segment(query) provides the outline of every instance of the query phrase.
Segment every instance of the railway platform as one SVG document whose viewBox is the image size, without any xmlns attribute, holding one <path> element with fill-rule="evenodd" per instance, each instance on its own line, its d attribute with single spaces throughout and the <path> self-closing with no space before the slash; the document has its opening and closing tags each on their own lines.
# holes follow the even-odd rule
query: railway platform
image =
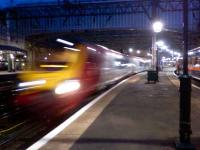
<svg viewBox="0 0 200 150">
<path fill-rule="evenodd" d="M 31 146 L 28 149 L 57 150 L 69 149 L 72 150 L 173 150 L 175 141 L 178 139 L 179 123 L 179 96 L 178 87 L 179 82 L 175 76 L 169 70 L 166 72 L 160 72 L 159 77 L 159 82 L 155 84 L 147 84 L 146 72 L 135 75 L 121 82 L 102 95 L 101 95 L 84 107 L 63 123 Z M 192 113 L 191 117 L 192 121 L 192 129 L 193 133 L 191 137 L 193 143 L 197 149 L 200 149 L 200 118 L 199 120 L 200 112 L 200 93 L 198 89 L 193 89 L 192 94 Z"/>
</svg>

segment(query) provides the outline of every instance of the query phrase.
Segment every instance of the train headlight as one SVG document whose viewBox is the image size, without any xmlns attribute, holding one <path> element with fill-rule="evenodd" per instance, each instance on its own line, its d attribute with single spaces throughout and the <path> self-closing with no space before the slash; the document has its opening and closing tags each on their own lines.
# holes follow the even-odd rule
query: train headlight
<svg viewBox="0 0 200 150">
<path fill-rule="evenodd" d="M 36 86 L 46 84 L 46 80 L 34 80 L 36 81 L 22 82 L 18 84 L 19 87 L 23 87 Z"/>
<path fill-rule="evenodd" d="M 55 93 L 59 95 L 59 94 L 63 94 L 67 93 L 72 92 L 79 89 L 81 85 L 80 86 L 80 81 L 78 80 L 67 80 L 63 82 L 58 85 L 55 89 Z"/>
</svg>

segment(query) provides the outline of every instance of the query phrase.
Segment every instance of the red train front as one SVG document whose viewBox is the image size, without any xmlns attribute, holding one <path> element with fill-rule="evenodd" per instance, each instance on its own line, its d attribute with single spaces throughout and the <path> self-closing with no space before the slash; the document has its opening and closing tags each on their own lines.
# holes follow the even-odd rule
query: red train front
<svg viewBox="0 0 200 150">
<path fill-rule="evenodd" d="M 34 104 L 40 107 L 43 106 L 47 106 L 53 103 L 55 107 L 59 106 L 72 108 L 80 104 L 85 98 L 87 96 L 97 89 L 102 88 L 109 84 L 114 82 L 128 75 L 132 72 L 131 66 L 128 57 L 118 52 L 109 49 L 103 46 L 99 45 L 78 42 L 75 40 L 63 38 L 51 38 L 43 40 L 46 42 L 39 42 L 37 46 L 36 46 L 32 55 L 32 65 L 32 70 L 27 72 L 20 75 L 19 78 L 21 82 L 18 84 L 17 95 L 16 101 L 18 105 L 23 106 L 33 106 Z"/>
</svg>

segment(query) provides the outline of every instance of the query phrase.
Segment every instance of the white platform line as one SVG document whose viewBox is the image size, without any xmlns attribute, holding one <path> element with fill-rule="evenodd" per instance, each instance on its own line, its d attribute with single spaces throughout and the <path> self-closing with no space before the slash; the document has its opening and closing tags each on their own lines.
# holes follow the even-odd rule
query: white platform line
<svg viewBox="0 0 200 150">
<path fill-rule="evenodd" d="M 31 146 L 26 149 L 28 150 L 37 150 L 44 146 L 46 144 L 58 134 L 64 129 L 72 123 L 86 111 L 96 103 L 103 97 L 116 88 L 120 85 L 122 84 L 131 78 L 131 77 L 128 78 L 120 82 L 116 85 L 96 98 L 89 103 L 83 107 L 78 111 L 62 123 L 54 129 L 40 139 L 32 145 Z"/>
<path fill-rule="evenodd" d="M 173 75 L 178 78 L 178 76 L 173 70 Z"/>
<path fill-rule="evenodd" d="M 192 84 L 193 87 L 199 89 L 200 91 L 200 87 L 196 86 L 197 85 Z"/>
<path fill-rule="evenodd" d="M 192 88 L 193 87 L 200 90 L 200 87 L 199 87 L 194 84 L 192 84 Z M 178 80 L 178 77 L 173 71 L 173 75 L 177 77 Z"/>
<path fill-rule="evenodd" d="M 192 77 L 198 80 L 200 80 L 200 78 L 195 76 Z"/>
</svg>

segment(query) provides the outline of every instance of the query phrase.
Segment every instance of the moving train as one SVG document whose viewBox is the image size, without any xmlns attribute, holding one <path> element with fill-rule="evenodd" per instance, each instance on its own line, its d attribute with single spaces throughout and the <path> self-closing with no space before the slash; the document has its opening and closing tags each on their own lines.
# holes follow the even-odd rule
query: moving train
<svg viewBox="0 0 200 150">
<path fill-rule="evenodd" d="M 37 43 L 36 47 L 35 52 L 32 59 L 34 62 L 32 71 L 27 72 L 19 75 L 18 77 L 20 81 L 17 87 L 16 101 L 17 105 L 24 106 L 41 103 L 47 103 L 54 102 L 69 105 L 73 107 L 81 103 L 85 97 L 89 95 L 95 91 L 103 88 L 110 84 L 115 83 L 116 81 L 134 73 L 146 70 L 150 67 L 150 60 L 145 59 L 137 57 L 131 58 L 125 55 L 101 45 L 92 44 L 78 41 L 74 39 L 60 37 L 58 38 L 48 38 L 45 42 L 41 42 Z"/>
</svg>

